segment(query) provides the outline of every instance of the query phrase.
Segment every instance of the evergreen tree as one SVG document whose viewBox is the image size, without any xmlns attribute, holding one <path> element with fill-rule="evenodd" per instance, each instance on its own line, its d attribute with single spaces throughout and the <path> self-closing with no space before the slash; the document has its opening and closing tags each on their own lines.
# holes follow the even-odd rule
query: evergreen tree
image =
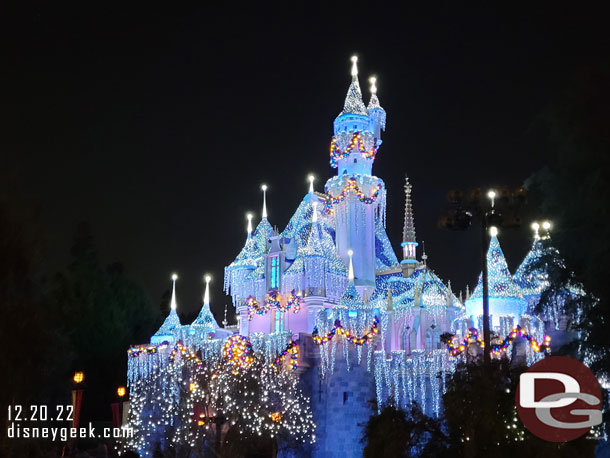
<svg viewBox="0 0 610 458">
<path fill-rule="evenodd" d="M 496 457 L 535 456 L 571 457 L 576 456 L 592 456 L 596 443 L 583 437 L 567 443 L 553 443 L 544 441 L 531 434 L 523 425 L 518 418 L 515 401 L 515 394 L 520 375 L 525 368 L 520 366 L 511 370 L 508 357 L 499 360 L 493 359 L 489 370 L 479 361 L 459 364 L 448 382 L 447 391 L 443 397 L 444 417 L 449 437 L 449 456 L 469 457 L 490 456 Z"/>
<path fill-rule="evenodd" d="M 85 374 L 85 397 L 83 401 L 83 415 L 96 419 L 106 417 L 117 386 L 125 384 L 126 362 L 126 350 L 130 345 L 146 342 L 160 319 L 157 312 L 140 287 L 125 275 L 122 265 L 118 263 L 105 267 L 99 259 L 89 224 L 81 223 L 77 227 L 71 252 L 72 261 L 65 272 L 58 273 L 55 279 L 54 306 L 62 320 L 61 333 L 67 337 L 73 358 L 73 370 L 82 370 Z"/>
<path fill-rule="evenodd" d="M 552 141 L 547 160 L 548 166 L 534 175 L 528 182 L 534 198 L 538 198 L 541 212 L 551 218 L 554 226 L 552 236 L 553 243 L 564 258 L 569 271 L 574 273 L 574 280 L 585 286 L 588 295 L 579 307 L 582 347 L 592 370 L 601 378 L 610 379 L 610 340 L 607 329 L 610 318 L 610 284 L 607 280 L 607 259 L 610 252 L 610 208 L 607 203 L 610 199 L 610 135 L 608 127 L 610 123 L 610 90 L 607 82 L 610 77 L 610 68 L 606 64 L 586 69 L 547 111 L 543 117 L 544 124 Z M 561 289 L 564 279 L 558 278 L 549 291 Z"/>
<path fill-rule="evenodd" d="M 446 452 L 447 438 L 442 430 L 440 422 L 425 415 L 415 402 L 408 412 L 394 406 L 390 403 L 383 408 L 379 414 L 371 416 L 366 425 L 362 441 L 365 445 L 363 456 L 367 458 L 400 457 L 414 457 L 441 456 Z"/>
</svg>

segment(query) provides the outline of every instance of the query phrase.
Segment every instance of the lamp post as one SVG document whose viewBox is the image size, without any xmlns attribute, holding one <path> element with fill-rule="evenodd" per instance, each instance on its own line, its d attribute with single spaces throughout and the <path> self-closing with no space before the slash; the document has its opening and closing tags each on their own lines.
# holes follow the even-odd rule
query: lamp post
<svg viewBox="0 0 610 458">
<path fill-rule="evenodd" d="M 126 388 L 123 386 L 119 386 L 116 391 L 117 401 L 113 402 L 111 406 L 113 418 L 113 427 L 117 428 L 121 426 L 122 421 L 121 420 L 120 404 L 126 394 Z"/>
<path fill-rule="evenodd" d="M 72 405 L 73 409 L 72 422 L 72 428 L 76 429 L 79 425 L 81 408 L 82 404 L 83 389 L 81 388 L 85 378 L 83 371 L 76 371 L 72 378 L 73 385 L 72 394 Z M 69 450 L 71 455 L 74 455 L 76 451 L 76 443 L 77 439 L 73 438 L 70 442 Z"/>
<path fill-rule="evenodd" d="M 82 400 L 83 390 L 81 387 L 84 380 L 84 374 L 81 370 L 74 373 L 73 378 L 74 387 L 72 391 L 73 418 L 72 425 L 73 428 L 78 428 L 80 419 L 80 413 L 82 404 Z"/>
<path fill-rule="evenodd" d="M 489 248 L 490 236 L 497 236 L 498 227 L 509 228 L 518 228 L 521 224 L 519 212 L 526 202 L 527 192 L 522 186 L 511 191 L 506 186 L 496 190 L 489 190 L 484 199 L 480 188 L 470 189 L 465 199 L 461 190 L 453 190 L 448 193 L 448 199 L 451 205 L 445 214 L 439 218 L 439 227 L 451 230 L 467 230 L 470 226 L 473 218 L 478 218 L 480 222 L 481 238 L 481 268 L 483 323 L 484 357 L 484 365 L 489 365 L 491 358 L 490 327 L 489 318 L 489 296 L 488 273 L 487 252 Z"/>
</svg>

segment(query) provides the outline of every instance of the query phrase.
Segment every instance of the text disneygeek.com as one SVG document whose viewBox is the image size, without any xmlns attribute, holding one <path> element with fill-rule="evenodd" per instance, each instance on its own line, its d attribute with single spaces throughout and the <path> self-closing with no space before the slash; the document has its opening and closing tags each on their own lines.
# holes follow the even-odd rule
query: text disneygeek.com
<svg viewBox="0 0 610 458">
<path fill-rule="evenodd" d="M 133 428 L 112 428 L 108 427 L 100 428 L 96 428 L 90 423 L 85 427 L 62 427 L 22 426 L 20 423 L 10 422 L 7 431 L 8 438 L 15 439 L 20 439 L 39 438 L 65 442 L 71 439 L 81 439 L 85 438 L 108 439 L 128 438 L 133 437 Z"/>
</svg>

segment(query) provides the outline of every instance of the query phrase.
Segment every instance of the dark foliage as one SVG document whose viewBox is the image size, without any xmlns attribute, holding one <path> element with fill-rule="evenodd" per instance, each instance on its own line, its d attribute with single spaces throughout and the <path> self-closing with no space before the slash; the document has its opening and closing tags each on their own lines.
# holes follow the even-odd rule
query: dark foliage
<svg viewBox="0 0 610 458">
<path fill-rule="evenodd" d="M 607 261 L 610 251 L 610 165 L 610 89 L 608 84 L 610 68 L 605 65 L 587 68 L 555 102 L 544 115 L 543 123 L 553 141 L 546 161 L 548 166 L 531 177 L 528 183 L 534 197 L 539 199 L 541 213 L 554 221 L 552 241 L 564 258 L 568 269 L 574 273 L 574 279 L 585 286 L 588 293 L 598 300 L 594 307 L 591 300 L 582 305 L 582 318 L 578 324 L 583 333 L 582 337 L 584 348 L 593 359 L 592 368 L 598 376 L 608 376 L 610 372 L 610 336 L 607 331 L 610 314 L 610 283 L 607 279 Z M 558 278 L 559 286 L 564 279 Z"/>
<path fill-rule="evenodd" d="M 367 423 L 362 441 L 365 445 L 363 457 L 367 458 L 388 457 L 441 456 L 447 444 L 447 439 L 438 421 L 426 416 L 417 404 L 413 404 L 408 412 L 390 405 L 385 406 L 380 413 L 371 417 Z"/>
<path fill-rule="evenodd" d="M 126 350 L 130 344 L 142 342 L 150 335 L 157 314 L 138 286 L 126 277 L 120 264 L 114 264 L 106 268 L 101 265 L 96 254 L 88 225 L 79 225 L 72 250 L 73 260 L 66 271 L 49 276 L 43 262 L 43 237 L 32 229 L 36 227 L 35 222 L 23 223 L 7 203 L 0 202 L 0 295 L 4 324 L 0 333 L 0 367 L 5 368 L 8 376 L 0 377 L 0 410 L 7 412 L 7 405 L 63 405 L 71 403 L 71 376 L 76 369 L 85 371 L 85 389 L 82 420 L 110 420 L 110 406 L 117 386 L 125 383 L 126 363 Z M 46 440 L 35 441 L 7 439 L 4 432 L 0 439 L 0 457 L 40 457 L 62 445 Z"/>
<path fill-rule="evenodd" d="M 518 418 L 515 405 L 515 392 L 520 374 L 525 368 L 516 368 L 511 370 L 508 359 L 492 360 L 490 368 L 486 369 L 480 362 L 460 363 L 448 383 L 448 389 L 443 399 L 444 417 L 449 434 L 449 445 L 450 456 L 468 457 L 491 456 L 496 458 L 522 456 L 574 456 L 585 457 L 592 456 L 596 443 L 583 437 L 569 443 L 552 443 L 541 440 L 529 433 Z"/>
</svg>

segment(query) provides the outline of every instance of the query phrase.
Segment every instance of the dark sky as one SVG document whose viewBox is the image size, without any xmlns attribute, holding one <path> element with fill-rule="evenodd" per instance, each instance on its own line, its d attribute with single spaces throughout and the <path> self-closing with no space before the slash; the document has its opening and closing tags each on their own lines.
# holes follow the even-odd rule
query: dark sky
<svg viewBox="0 0 610 458">
<path fill-rule="evenodd" d="M 169 285 L 170 272 L 179 272 L 179 309 L 192 314 L 199 309 L 203 273 L 213 274 L 213 307 L 219 318 L 228 299 L 222 292 L 223 267 L 235 257 L 245 241 L 245 212 L 254 211 L 260 217 L 261 183 L 268 184 L 269 220 L 282 229 L 307 190 L 306 175 L 314 172 L 318 191 L 335 171 L 329 167 L 328 149 L 334 119 L 339 112 L 350 80 L 349 56 L 357 52 L 363 89 L 370 74 L 377 74 L 380 100 L 388 115 L 387 129 L 373 172 L 385 180 L 389 195 L 387 230 L 398 254 L 404 205 L 402 187 L 405 171 L 412 179 L 417 236 L 425 241 L 431 267 L 458 290 L 474 283 L 479 272 L 477 232 L 453 233 L 436 229 L 449 188 L 518 184 L 543 165 L 548 145 L 538 125 L 539 115 L 581 69 L 608 57 L 608 33 L 602 12 L 580 6 L 575 10 L 552 3 L 482 6 L 484 2 L 440 2 L 434 7 L 413 6 L 399 11 L 375 2 L 340 7 L 297 6 L 263 9 L 260 2 L 247 11 L 232 2 L 227 10 L 156 7 L 82 3 L 77 7 L 48 2 L 45 7 L 32 6 L 4 15 L 1 86 L 0 177 L 3 192 L 27 209 L 40 208 L 39 222 L 47 238 L 47 262 L 54 267 L 66 262 L 76 221 L 90 219 L 104 262 L 121 261 L 156 303 Z M 518 231 L 500 234 L 512 270 L 530 246 L 529 224 Z"/>
</svg>

